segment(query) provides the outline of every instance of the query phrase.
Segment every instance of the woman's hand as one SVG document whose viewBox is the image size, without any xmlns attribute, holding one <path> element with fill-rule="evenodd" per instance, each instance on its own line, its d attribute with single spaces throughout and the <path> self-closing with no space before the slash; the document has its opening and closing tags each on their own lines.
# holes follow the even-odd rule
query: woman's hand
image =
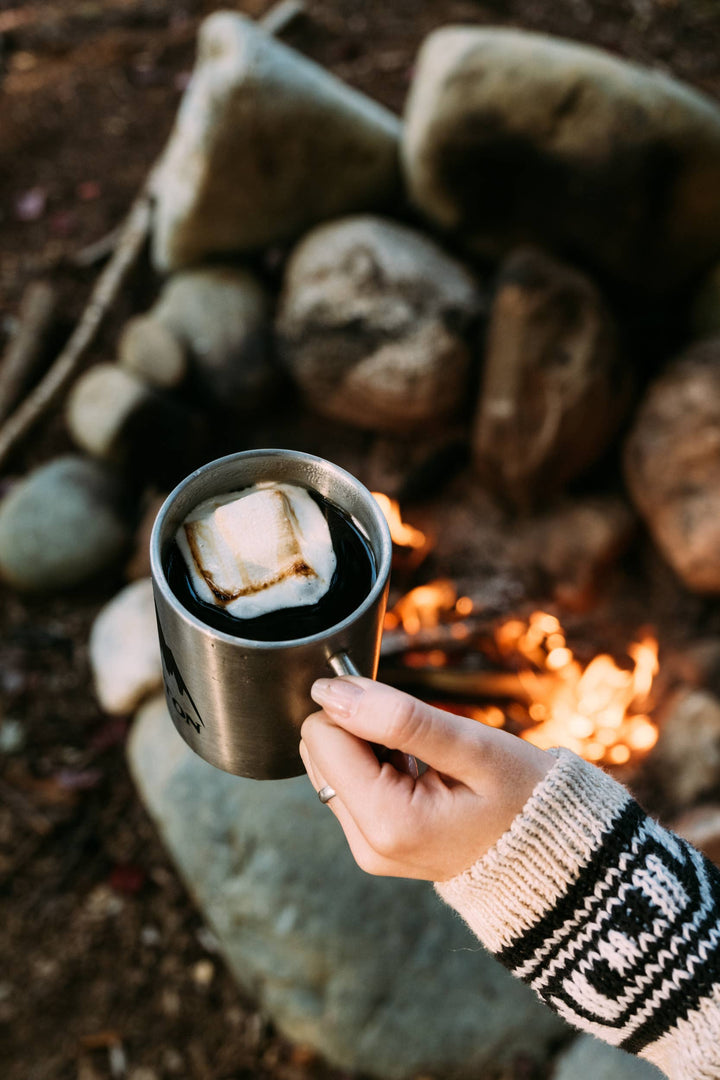
<svg viewBox="0 0 720 1080">
<path fill-rule="evenodd" d="M 300 752 L 310 779 L 317 791 L 327 784 L 337 793 L 328 804 L 341 824 L 356 862 L 370 874 L 444 881 L 463 871 L 489 850 L 510 825 L 555 759 L 544 751 L 501 730 L 433 708 L 403 693 L 363 677 L 320 678 L 312 688 L 313 699 L 323 708 L 303 723 Z M 380 764 L 370 744 L 374 743 L 417 756 L 429 769 L 415 779 L 386 763 Z"/>
</svg>

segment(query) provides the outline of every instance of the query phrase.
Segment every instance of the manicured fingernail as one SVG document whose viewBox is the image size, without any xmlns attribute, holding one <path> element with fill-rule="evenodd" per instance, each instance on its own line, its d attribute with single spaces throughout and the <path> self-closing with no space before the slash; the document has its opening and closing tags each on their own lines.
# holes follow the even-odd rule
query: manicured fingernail
<svg viewBox="0 0 720 1080">
<path fill-rule="evenodd" d="M 315 681 L 311 689 L 311 695 L 314 700 L 333 715 L 343 718 L 349 718 L 356 710 L 359 699 L 364 693 L 363 687 L 342 678 L 329 679 L 323 678 Z"/>
</svg>

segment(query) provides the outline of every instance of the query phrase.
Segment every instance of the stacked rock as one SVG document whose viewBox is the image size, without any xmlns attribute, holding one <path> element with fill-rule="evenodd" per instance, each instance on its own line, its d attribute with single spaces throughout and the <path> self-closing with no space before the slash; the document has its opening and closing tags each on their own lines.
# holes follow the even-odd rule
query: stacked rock
<svg viewBox="0 0 720 1080">
<path fill-rule="evenodd" d="M 634 372 L 609 296 L 624 288 L 636 296 L 674 298 L 720 259 L 720 111 L 714 101 L 670 78 L 588 47 L 532 33 L 497 28 L 447 27 L 430 34 L 418 57 L 403 121 L 238 14 L 218 12 L 200 28 L 197 63 L 153 184 L 155 203 L 152 243 L 154 266 L 169 276 L 152 308 L 130 320 L 119 339 L 117 364 L 98 364 L 78 381 L 67 404 L 67 428 L 80 449 L 112 468 L 163 484 L 192 459 L 192 434 L 201 417 L 222 414 L 248 419 L 282 393 L 298 391 L 308 409 L 333 421 L 405 441 L 436 437 L 448 425 L 463 425 L 479 485 L 488 485 L 505 503 L 532 509 L 563 489 L 607 451 L 629 408 Z M 677 571 L 690 588 L 714 592 L 719 588 L 697 557 L 671 554 L 631 463 L 627 466 L 630 494 Z M 716 327 L 716 278 L 711 273 L 694 309 L 698 332 Z M 267 255 L 284 275 L 277 305 Z M 407 198 L 418 216 L 413 228 L 405 224 Z M 498 271 L 489 301 L 486 266 Z"/>
</svg>

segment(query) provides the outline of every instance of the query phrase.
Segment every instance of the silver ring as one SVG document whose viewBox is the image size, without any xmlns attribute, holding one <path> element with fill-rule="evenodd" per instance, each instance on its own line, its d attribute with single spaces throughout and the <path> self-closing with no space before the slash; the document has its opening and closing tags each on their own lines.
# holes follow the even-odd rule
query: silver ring
<svg viewBox="0 0 720 1080">
<path fill-rule="evenodd" d="M 336 791 L 329 785 L 326 785 L 317 792 L 320 802 L 325 805 L 336 795 Z"/>
</svg>

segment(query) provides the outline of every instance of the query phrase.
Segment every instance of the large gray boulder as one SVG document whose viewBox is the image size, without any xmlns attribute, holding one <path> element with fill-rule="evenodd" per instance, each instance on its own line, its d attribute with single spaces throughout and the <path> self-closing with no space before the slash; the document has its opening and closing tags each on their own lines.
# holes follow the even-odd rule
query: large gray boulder
<svg viewBox="0 0 720 1080">
<path fill-rule="evenodd" d="M 467 402 L 472 353 L 465 338 L 482 305 L 478 287 L 468 270 L 429 239 L 407 227 L 379 217 L 362 214 L 317 227 L 302 240 L 288 262 L 278 316 L 278 347 L 282 359 L 313 409 L 336 420 L 369 429 L 401 434 L 448 418 Z"/>
<path fill-rule="evenodd" d="M 471 1079 L 524 1056 L 544 1061 L 550 1044 L 566 1029 L 563 1024 L 490 957 L 426 883 L 371 878 L 356 868 L 335 818 L 319 802 L 307 779 L 260 783 L 217 771 L 193 754 L 176 733 L 161 699 L 145 707 L 136 719 L 129 746 L 130 765 L 141 794 L 167 846 L 239 982 L 287 1037 L 315 1048 L 335 1065 L 391 1080 L 414 1077 L 424 1070 Z"/>
<path fill-rule="evenodd" d="M 590 1036 L 581 1036 L 573 1042 L 570 1048 L 561 1057 L 552 1076 L 552 1080 L 577 1080 L 582 1077 L 588 1080 L 664 1080 L 664 1075 L 657 1068 L 646 1061 L 617 1049 Z"/>
<path fill-rule="evenodd" d="M 530 241 L 580 257 L 633 287 L 653 291 L 672 290 L 706 267 L 720 252 L 720 109 L 712 100 L 661 73 L 636 66 L 596 49 L 534 33 L 505 29 L 454 26 L 431 33 L 421 51 L 407 105 L 402 154 L 407 182 L 413 200 L 435 223 L 460 233 L 485 255 L 498 256 L 514 244 Z"/>
<path fill-rule="evenodd" d="M 702 594 L 720 594 L 720 389 L 720 336 L 694 345 L 674 361 L 650 387 L 640 407 L 625 447 L 625 474 L 629 492 L 662 554 L 689 589 Z"/>
<path fill-rule="evenodd" d="M 115 562 L 129 541 L 130 529 L 120 509 L 121 490 L 114 475 L 101 464 L 78 456 L 67 455 L 40 467 L 15 485 L 0 503 L 0 579 L 21 590 L 42 592 L 74 586 L 92 577 Z"/>
<path fill-rule="evenodd" d="M 153 237 L 154 260 L 160 270 L 177 269 L 213 253 L 253 249 L 294 236 L 316 222 L 353 210 L 378 207 L 393 198 L 399 185 L 397 150 L 400 122 L 392 113 L 334 77 L 322 68 L 268 35 L 248 18 L 231 12 L 217 12 L 204 21 L 200 31 L 197 63 L 154 184 L 157 201 Z"/>
</svg>

